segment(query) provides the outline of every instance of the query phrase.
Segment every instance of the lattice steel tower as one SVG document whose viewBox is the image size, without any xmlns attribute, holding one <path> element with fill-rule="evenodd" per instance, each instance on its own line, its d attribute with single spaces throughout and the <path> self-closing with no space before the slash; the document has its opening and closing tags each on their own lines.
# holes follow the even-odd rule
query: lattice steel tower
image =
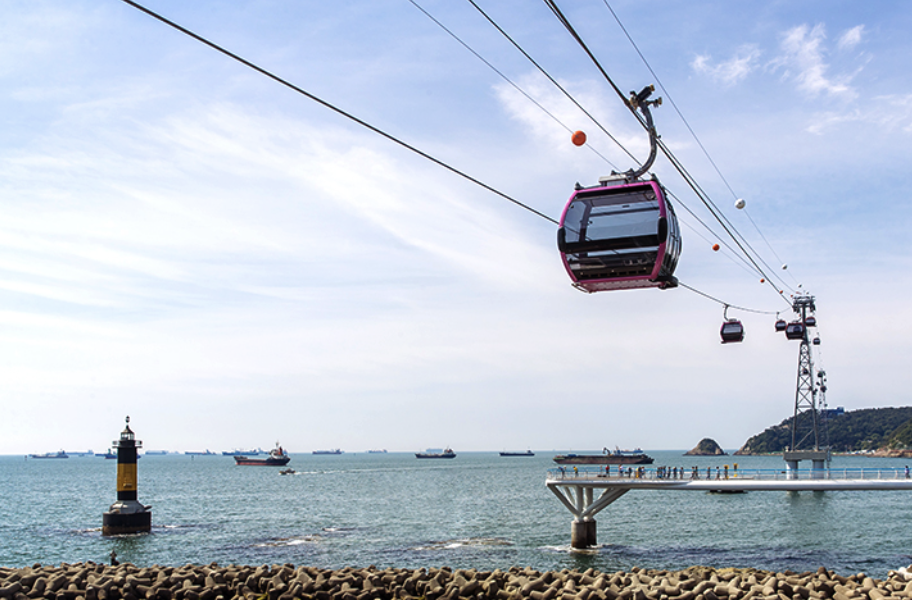
<svg viewBox="0 0 912 600">
<path fill-rule="evenodd" d="M 814 296 L 801 294 L 794 296 L 792 308 L 799 318 L 787 325 L 785 332 L 789 340 L 800 340 L 794 414 L 791 426 L 791 446 L 784 452 L 783 457 L 791 471 L 797 469 L 799 460 L 812 460 L 814 469 L 823 469 L 825 462 L 829 461 L 828 437 L 825 431 L 826 426 L 821 417 L 822 412 L 818 409 L 817 396 L 818 389 L 815 384 L 813 362 L 808 330 L 816 325 Z M 819 343 L 819 339 L 815 339 L 815 343 Z"/>
</svg>

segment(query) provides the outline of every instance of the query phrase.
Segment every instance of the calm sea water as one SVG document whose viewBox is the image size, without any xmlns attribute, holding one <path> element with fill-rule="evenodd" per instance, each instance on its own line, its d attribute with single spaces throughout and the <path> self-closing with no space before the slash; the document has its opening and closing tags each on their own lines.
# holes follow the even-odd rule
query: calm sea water
<svg viewBox="0 0 912 600">
<path fill-rule="evenodd" d="M 877 577 L 912 561 L 912 492 L 754 492 L 729 496 L 690 491 L 632 491 L 597 515 L 599 549 L 577 553 L 569 548 L 571 515 L 543 485 L 554 452 L 537 452 L 533 458 L 504 458 L 495 453 L 461 453 L 453 460 L 418 460 L 411 454 L 291 455 L 296 475 L 280 476 L 277 468 L 237 467 L 229 456 L 144 456 L 139 462 L 139 501 L 153 505 L 153 533 L 105 538 L 100 533 L 102 514 L 116 498 L 116 461 L 93 457 L 74 457 L 64 460 L 26 460 L 20 456 L 0 456 L 0 566 L 105 561 L 113 548 L 121 560 L 146 565 L 293 563 L 331 568 L 343 566 L 493 568 L 529 566 L 540 570 L 593 567 L 605 572 L 640 567 L 680 569 L 694 564 L 802 571 L 824 566 L 845 574 L 864 572 Z M 782 468 L 780 457 L 683 457 L 680 452 L 651 452 L 658 465 L 703 467 L 738 462 L 741 468 Z M 901 467 L 903 460 L 835 457 L 832 467 Z"/>
</svg>

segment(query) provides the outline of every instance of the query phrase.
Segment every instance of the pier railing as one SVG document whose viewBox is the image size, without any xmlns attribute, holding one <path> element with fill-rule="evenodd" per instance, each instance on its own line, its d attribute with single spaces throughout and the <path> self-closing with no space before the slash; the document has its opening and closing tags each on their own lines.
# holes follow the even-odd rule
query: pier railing
<svg viewBox="0 0 912 600">
<path fill-rule="evenodd" d="M 780 480 L 889 480 L 910 479 L 909 467 L 885 468 L 836 468 L 814 469 L 727 469 L 679 469 L 675 471 L 669 468 L 664 469 L 635 467 L 625 468 L 620 473 L 616 467 L 606 473 L 605 467 L 580 466 L 548 469 L 547 481 L 592 481 L 617 482 L 642 480 L 651 481 L 668 481 L 749 480 L 773 481 Z"/>
</svg>

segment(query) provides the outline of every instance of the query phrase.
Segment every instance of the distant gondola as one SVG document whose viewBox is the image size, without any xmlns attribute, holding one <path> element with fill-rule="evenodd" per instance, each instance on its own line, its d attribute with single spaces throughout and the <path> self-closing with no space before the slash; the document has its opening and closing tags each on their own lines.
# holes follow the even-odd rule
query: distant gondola
<svg viewBox="0 0 912 600">
<path fill-rule="evenodd" d="M 806 317 L 804 322 L 807 327 L 815 327 L 816 325 L 816 317 L 812 315 Z"/>
<path fill-rule="evenodd" d="M 789 323 L 785 331 L 787 339 L 794 340 L 800 340 L 804 339 L 806 330 L 805 325 L 799 321 L 794 321 Z"/>
<path fill-rule="evenodd" d="M 723 344 L 728 343 L 735 343 L 742 342 L 744 337 L 744 329 L 743 324 L 738 320 L 733 319 L 723 322 L 720 332 Z"/>
<path fill-rule="evenodd" d="M 783 319 L 778 319 L 775 324 L 775 330 L 778 332 L 784 332 L 787 328 L 787 322 Z"/>
</svg>

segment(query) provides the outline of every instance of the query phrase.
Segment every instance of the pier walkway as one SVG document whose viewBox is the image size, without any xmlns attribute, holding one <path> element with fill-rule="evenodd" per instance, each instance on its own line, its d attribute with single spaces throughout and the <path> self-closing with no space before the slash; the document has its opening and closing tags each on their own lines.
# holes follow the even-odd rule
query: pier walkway
<svg viewBox="0 0 912 600">
<path fill-rule="evenodd" d="M 636 489 L 677 491 L 682 490 L 736 493 L 751 491 L 863 491 L 912 490 L 912 480 L 907 467 L 866 469 L 860 468 L 834 469 L 744 469 L 712 468 L 681 470 L 682 469 L 632 467 L 623 469 L 588 466 L 549 469 L 545 484 L 574 516 L 571 526 L 571 545 L 575 548 L 584 548 L 596 545 L 596 528 L 595 515 L 628 492 Z"/>
</svg>

